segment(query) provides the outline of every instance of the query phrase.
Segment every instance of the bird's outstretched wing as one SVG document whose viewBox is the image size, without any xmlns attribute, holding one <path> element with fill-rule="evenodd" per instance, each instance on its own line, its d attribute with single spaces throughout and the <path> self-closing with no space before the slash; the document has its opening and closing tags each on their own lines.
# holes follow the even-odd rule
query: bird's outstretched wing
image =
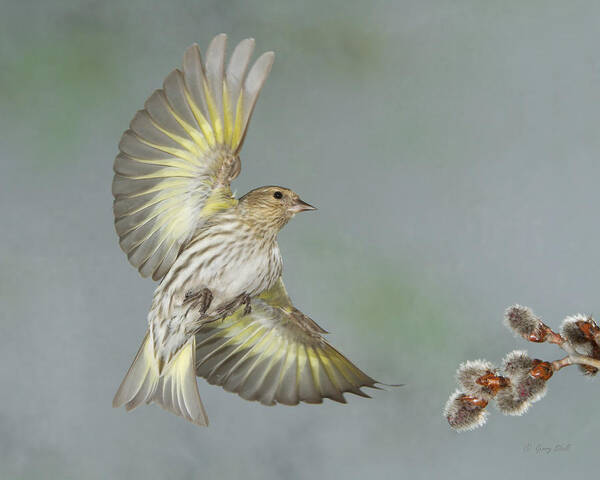
<svg viewBox="0 0 600 480">
<path fill-rule="evenodd" d="M 158 280 L 165 275 L 185 243 L 203 221 L 217 211 L 235 206 L 236 202 L 228 185 L 240 172 L 239 154 L 258 95 L 270 71 L 274 57 L 272 52 L 264 53 L 248 71 L 255 40 L 247 39 L 237 44 L 225 69 L 226 35 L 222 34 L 214 38 L 208 47 L 204 63 L 199 48 L 195 43 L 184 54 L 183 71 L 176 69 L 167 76 L 161 89 L 154 92 L 145 103 L 144 109 L 137 112 L 121 139 L 114 167 L 115 173 L 113 185 L 115 224 L 121 247 L 142 276 Z"/>
<path fill-rule="evenodd" d="M 295 405 L 300 402 L 321 403 L 325 397 L 345 404 L 344 393 L 348 392 L 367 397 L 360 387 L 376 387 L 377 382 L 359 369 L 326 341 L 322 335 L 325 331 L 312 320 L 293 306 L 280 279 L 274 287 L 251 301 L 251 313 L 243 315 L 243 307 L 227 318 L 205 325 L 196 336 L 196 374 L 206 379 L 209 383 L 218 385 L 248 400 L 255 400 L 267 405 L 282 404 Z"/>
</svg>

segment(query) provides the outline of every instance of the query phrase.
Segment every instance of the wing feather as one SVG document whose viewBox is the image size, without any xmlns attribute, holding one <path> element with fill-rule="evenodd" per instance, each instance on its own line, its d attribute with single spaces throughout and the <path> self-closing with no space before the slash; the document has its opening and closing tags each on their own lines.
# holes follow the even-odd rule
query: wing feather
<svg viewBox="0 0 600 480">
<path fill-rule="evenodd" d="M 115 224 L 121 247 L 140 274 L 158 280 L 166 274 L 184 245 L 200 225 L 216 212 L 234 207 L 237 203 L 228 185 L 240 172 L 239 152 L 257 98 L 271 67 L 273 55 L 261 56 L 246 76 L 254 44 L 252 38 L 243 41 L 235 48 L 225 71 L 226 35 L 220 34 L 210 42 L 204 63 L 198 45 L 194 44 L 185 51 L 182 70 L 174 69 L 164 80 L 162 89 L 156 90 L 146 101 L 143 109 L 136 113 L 118 145 L 120 151 L 115 160 L 113 186 Z"/>
<path fill-rule="evenodd" d="M 217 142 L 224 143 L 223 120 L 223 113 L 222 97 L 225 55 L 227 37 L 223 33 L 213 38 L 206 52 L 206 66 L 205 64 L 206 77 L 203 86 L 209 114 Z"/>
<path fill-rule="evenodd" d="M 175 69 L 167 76 L 163 84 L 164 93 L 171 110 L 182 125 L 186 125 L 186 129 L 191 136 L 204 142 L 207 141 L 202 133 L 186 97 L 185 82 L 183 74 L 180 69 Z"/>
<path fill-rule="evenodd" d="M 196 374 L 207 379 L 209 383 L 218 385 L 247 399 L 270 405 L 278 403 L 294 405 L 300 402 L 321 403 L 324 397 L 345 404 L 344 392 L 349 392 L 368 397 L 360 388 L 365 387 L 376 388 L 377 382 L 360 370 L 323 338 L 324 330 L 292 305 L 281 278 L 273 288 L 251 301 L 251 312 L 244 316 L 242 307 L 227 318 L 205 325 L 196 336 Z"/>
<path fill-rule="evenodd" d="M 241 120 L 239 128 L 234 129 L 232 143 L 237 152 L 241 148 L 247 129 L 248 124 L 260 92 L 271 70 L 274 59 L 274 52 L 266 52 L 260 56 L 251 69 L 244 83 L 244 86 L 238 99 L 238 104 L 236 110 L 236 122 L 238 114 Z"/>
</svg>

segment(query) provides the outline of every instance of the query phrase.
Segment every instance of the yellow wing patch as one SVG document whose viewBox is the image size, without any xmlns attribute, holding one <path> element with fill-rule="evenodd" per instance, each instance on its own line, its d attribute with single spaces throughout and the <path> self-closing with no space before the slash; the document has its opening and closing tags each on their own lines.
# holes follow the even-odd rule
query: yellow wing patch
<svg viewBox="0 0 600 480">
<path fill-rule="evenodd" d="M 254 400 L 269 405 L 279 403 L 294 405 L 300 402 L 319 403 L 326 397 L 345 404 L 344 393 L 349 392 L 362 396 L 368 396 L 360 388 L 365 387 L 376 388 L 377 382 L 363 372 L 327 342 L 321 334 L 324 330 L 294 307 L 289 300 L 283 282 L 279 281 L 271 290 L 251 301 L 251 314 L 243 315 L 243 307 L 227 318 L 205 325 L 196 336 L 196 374 L 207 379 L 209 383 L 216 384 L 249 400 Z"/>
<path fill-rule="evenodd" d="M 235 48 L 225 70 L 226 35 L 217 35 L 209 45 L 204 62 L 197 44 L 190 46 L 184 54 L 183 71 L 175 70 L 166 77 L 162 88 L 153 93 L 145 103 L 144 108 L 135 115 L 128 130 L 123 134 L 119 147 L 121 153 L 115 158 L 113 187 L 115 224 L 121 245 L 131 263 L 145 276 L 158 280 L 166 274 L 183 246 L 203 222 L 216 213 L 238 205 L 228 185 L 239 173 L 239 154 L 254 106 L 274 61 L 272 52 L 265 53 L 248 69 L 254 46 L 253 39 L 244 40 Z"/>
</svg>

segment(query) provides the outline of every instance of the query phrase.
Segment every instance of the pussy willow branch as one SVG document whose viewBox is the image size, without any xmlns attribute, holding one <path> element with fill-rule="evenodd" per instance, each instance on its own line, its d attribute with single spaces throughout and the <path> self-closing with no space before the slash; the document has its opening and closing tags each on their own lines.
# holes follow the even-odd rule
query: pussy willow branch
<svg viewBox="0 0 600 480">
<path fill-rule="evenodd" d="M 561 326 L 559 332 L 555 332 L 527 307 L 515 305 L 505 311 L 505 325 L 518 336 L 529 342 L 554 344 L 561 348 L 567 355 L 554 361 L 545 361 L 529 357 L 528 352 L 515 350 L 506 355 L 501 369 L 497 369 L 492 363 L 485 360 L 468 361 L 460 365 L 455 376 L 459 387 L 449 398 L 444 409 L 444 414 L 451 428 L 457 431 L 465 431 L 480 427 L 486 422 L 486 408 L 492 400 L 504 415 L 519 416 L 525 413 L 531 405 L 543 398 L 547 389 L 547 383 L 555 373 L 570 365 L 579 365 L 581 373 L 592 377 L 600 372 L 600 328 L 591 316 L 585 316 L 581 314 L 566 317 Z"/>
<path fill-rule="evenodd" d="M 566 366 L 575 364 L 584 365 L 600 369 L 600 361 L 589 356 L 582 355 L 578 354 L 572 346 L 563 336 L 547 327 L 549 329 L 547 342 L 550 343 L 555 344 L 569 354 L 568 356 L 562 359 L 552 362 L 553 368 L 556 372 L 557 371 Z M 600 345 L 599 341 L 600 339 L 600 334 L 597 334 L 593 337 L 595 342 Z"/>
<path fill-rule="evenodd" d="M 576 354 L 571 354 L 561 359 L 553 361 L 552 366 L 554 371 L 557 371 L 567 366 L 572 365 L 584 365 L 600 369 L 600 360 L 594 359 L 590 357 Z"/>
<path fill-rule="evenodd" d="M 563 336 L 556 332 L 555 332 L 546 326 L 548 330 L 548 340 L 547 338 L 548 343 L 555 344 L 561 348 L 570 355 L 578 355 L 574 348 L 569 344 Z"/>
</svg>

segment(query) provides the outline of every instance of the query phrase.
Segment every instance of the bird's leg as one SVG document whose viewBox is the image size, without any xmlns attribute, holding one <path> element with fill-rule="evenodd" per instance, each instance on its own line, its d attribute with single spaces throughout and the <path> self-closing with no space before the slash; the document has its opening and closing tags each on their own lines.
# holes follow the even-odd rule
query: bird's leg
<svg viewBox="0 0 600 480">
<path fill-rule="evenodd" d="M 194 334 L 203 326 L 224 318 L 234 313 L 239 307 L 244 306 L 243 315 L 248 315 L 251 311 L 251 297 L 247 294 L 244 293 L 239 295 L 232 301 L 224 305 L 219 307 L 209 315 L 202 313 L 199 318 L 198 318 L 189 324 L 186 329 L 186 334 Z M 189 297 L 190 299 L 194 295 L 190 293 Z M 184 302 L 188 299 L 187 293 Z"/>
<path fill-rule="evenodd" d="M 245 305 L 244 312 L 245 313 L 242 314 L 247 315 L 251 313 L 251 299 L 249 295 L 245 294 L 244 293 L 244 297 L 241 303 Z"/>
<path fill-rule="evenodd" d="M 243 305 L 244 307 L 243 315 L 247 315 L 251 313 L 251 297 L 247 294 L 245 293 L 238 296 L 235 301 L 235 305 L 232 310 L 235 310 Z"/>
<path fill-rule="evenodd" d="M 186 293 L 183 302 L 184 305 L 188 303 L 192 303 L 192 308 L 198 307 L 201 314 L 206 313 L 212 302 L 213 298 L 212 292 L 208 288 L 204 288 L 198 292 L 194 292 L 190 291 Z"/>
<path fill-rule="evenodd" d="M 221 307 L 216 311 L 215 316 L 223 318 L 231 314 L 241 306 L 245 305 L 243 314 L 246 315 L 251 312 L 251 305 L 250 307 L 251 298 L 248 294 L 244 293 L 239 295 L 231 302 Z"/>
</svg>

